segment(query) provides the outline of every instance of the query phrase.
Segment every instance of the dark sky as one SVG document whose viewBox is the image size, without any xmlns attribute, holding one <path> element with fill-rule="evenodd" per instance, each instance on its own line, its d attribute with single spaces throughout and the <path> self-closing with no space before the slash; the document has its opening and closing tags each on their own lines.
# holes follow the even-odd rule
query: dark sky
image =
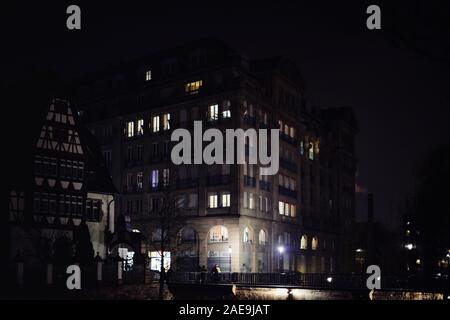
<svg viewBox="0 0 450 320">
<path fill-rule="evenodd" d="M 1 22 L 3 61 L 7 63 L 2 67 L 3 81 L 8 81 L 34 69 L 54 69 L 68 79 L 87 70 L 97 69 L 108 63 L 137 57 L 153 51 L 205 36 L 216 36 L 252 57 L 282 55 L 293 59 L 299 66 L 304 77 L 308 96 L 314 103 L 325 107 L 350 106 L 355 109 L 360 130 L 357 138 L 358 182 L 364 189 L 375 194 L 375 216 L 388 224 L 395 222 L 397 207 L 402 204 L 413 183 L 414 169 L 426 153 L 449 140 L 448 122 L 450 118 L 449 51 L 443 51 L 448 48 L 450 36 L 448 24 L 439 22 L 450 20 L 449 5 L 444 1 L 415 1 L 404 1 L 380 5 L 382 14 L 382 30 L 370 31 L 365 27 L 367 2 L 315 1 L 265 4 L 261 2 L 226 2 L 222 5 L 192 1 L 183 3 L 169 2 L 163 7 L 147 0 L 146 5 L 128 1 L 119 5 L 106 2 L 99 4 L 72 2 L 80 5 L 82 12 L 82 31 L 67 31 L 65 24 L 66 18 L 65 9 L 71 2 L 45 5 L 41 1 L 2 8 Z M 358 198 L 358 217 L 366 215 L 365 197 L 362 193 Z"/>
</svg>

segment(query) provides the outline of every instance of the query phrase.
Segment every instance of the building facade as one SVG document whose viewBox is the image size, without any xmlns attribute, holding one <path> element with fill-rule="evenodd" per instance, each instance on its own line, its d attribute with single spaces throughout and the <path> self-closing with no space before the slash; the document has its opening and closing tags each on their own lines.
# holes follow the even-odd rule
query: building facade
<svg viewBox="0 0 450 320">
<path fill-rule="evenodd" d="M 91 263 L 96 254 L 103 258 L 107 255 L 107 242 L 108 234 L 114 232 L 114 209 L 111 205 L 115 191 L 95 140 L 88 130 L 79 125 L 77 113 L 67 101 L 55 98 L 42 108 L 36 104 L 30 113 L 30 126 L 18 142 L 20 150 L 16 155 L 17 165 L 9 167 L 13 174 L 9 189 L 9 207 L 6 231 L 8 235 L 8 254 L 10 261 L 23 261 L 27 269 L 34 270 L 43 266 L 51 261 L 58 265 L 66 265 L 74 262 L 81 263 Z"/>
<path fill-rule="evenodd" d="M 153 259 L 158 259 L 153 245 L 161 231 L 152 224 L 160 207 L 160 199 L 169 191 L 176 199 L 175 210 L 182 211 L 184 228 L 179 233 L 190 245 L 189 250 L 167 253 L 166 259 L 177 270 L 195 269 L 202 265 L 209 269 L 218 263 L 223 271 L 244 272 L 264 272 L 293 271 L 309 273 L 337 272 L 345 269 L 348 236 L 354 220 L 354 191 L 356 162 L 354 147 L 354 137 L 357 130 L 353 112 L 348 108 L 321 109 L 307 102 L 300 72 L 292 62 L 281 58 L 253 61 L 217 40 L 206 39 L 184 45 L 87 75 L 76 83 L 73 95 L 85 121 L 99 142 L 113 181 L 120 194 L 115 210 L 126 215 L 135 230 L 145 234 L 147 245 L 140 252 Z M 194 121 L 201 121 L 203 129 L 280 129 L 280 167 L 277 175 L 265 176 L 260 174 L 260 164 L 174 165 L 171 161 L 171 134 L 175 128 L 184 128 L 193 133 Z"/>
</svg>

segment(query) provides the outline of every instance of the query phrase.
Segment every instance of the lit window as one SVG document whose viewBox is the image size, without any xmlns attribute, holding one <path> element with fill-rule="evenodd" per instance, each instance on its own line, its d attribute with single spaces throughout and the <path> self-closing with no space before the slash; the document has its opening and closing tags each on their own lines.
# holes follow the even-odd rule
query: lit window
<svg viewBox="0 0 450 320">
<path fill-rule="evenodd" d="M 167 168 L 165 169 L 163 169 L 163 186 L 165 186 L 165 187 L 169 185 L 170 178 L 169 173 L 169 169 Z"/>
<path fill-rule="evenodd" d="M 302 140 L 300 143 L 300 154 L 303 155 L 304 155 L 304 143 Z"/>
<path fill-rule="evenodd" d="M 246 227 L 245 226 L 243 237 L 243 242 L 245 243 L 249 243 L 251 242 L 250 233 L 249 229 Z"/>
<path fill-rule="evenodd" d="M 226 192 L 228 193 L 222 193 L 222 200 L 221 198 L 222 204 L 221 202 L 222 207 L 230 207 L 230 193 Z"/>
<path fill-rule="evenodd" d="M 309 158 L 310 160 L 314 160 L 314 145 L 311 143 L 308 144 L 309 153 L 308 151 Z"/>
<path fill-rule="evenodd" d="M 139 119 L 137 122 L 137 133 L 138 135 L 142 135 L 143 133 L 144 120 L 143 119 Z"/>
<path fill-rule="evenodd" d="M 185 87 L 185 92 L 190 94 L 194 94 L 198 93 L 199 90 L 202 85 L 202 80 L 198 80 L 200 81 L 191 82 L 186 84 Z"/>
<path fill-rule="evenodd" d="M 151 187 L 154 188 L 158 187 L 159 181 L 159 174 L 158 170 L 152 170 L 151 181 Z"/>
<path fill-rule="evenodd" d="M 211 121 L 217 121 L 218 119 L 218 105 L 216 104 L 214 105 L 210 105 L 208 111 L 208 120 Z"/>
<path fill-rule="evenodd" d="M 281 201 L 279 201 L 279 213 L 280 215 L 284 215 L 285 214 L 285 210 L 284 210 L 285 208 L 284 203 Z"/>
<path fill-rule="evenodd" d="M 291 217 L 295 217 L 296 215 L 296 205 L 291 204 L 290 207 L 290 213 Z"/>
<path fill-rule="evenodd" d="M 146 73 L 146 78 L 145 76 L 146 81 L 150 81 L 151 79 L 151 70 L 147 70 Z"/>
<path fill-rule="evenodd" d="M 128 122 L 127 123 L 127 137 L 133 137 L 134 135 L 134 122 L 132 121 Z"/>
<path fill-rule="evenodd" d="M 259 233 L 259 244 L 262 245 L 266 245 L 266 233 L 262 228 Z"/>
<path fill-rule="evenodd" d="M 226 119 L 227 118 L 231 118 L 231 102 L 229 100 L 225 100 L 227 101 L 224 101 L 222 111 L 222 118 Z"/>
<path fill-rule="evenodd" d="M 306 235 L 302 235 L 300 243 L 300 249 L 305 249 L 303 250 L 307 249 L 307 237 Z"/>
<path fill-rule="evenodd" d="M 290 133 L 289 134 L 291 138 L 295 138 L 295 128 L 294 127 L 290 127 Z"/>
<path fill-rule="evenodd" d="M 221 225 L 216 225 L 210 229 L 209 236 L 209 241 L 212 242 L 224 242 L 228 241 L 228 232 L 227 228 Z"/>
<path fill-rule="evenodd" d="M 156 116 L 152 117 L 152 131 L 155 132 L 159 132 L 160 128 L 160 118 L 159 116 Z"/>
<path fill-rule="evenodd" d="M 253 193 L 249 193 L 249 200 L 248 198 L 249 209 L 254 209 L 254 195 Z"/>
<path fill-rule="evenodd" d="M 218 206 L 218 195 L 216 194 L 210 194 L 208 198 L 208 207 L 211 208 L 217 208 Z"/>
<path fill-rule="evenodd" d="M 158 251 L 151 251 L 153 252 L 149 252 L 149 257 L 151 261 L 150 265 L 150 269 L 156 271 L 160 272 L 161 270 L 161 261 L 162 253 Z M 171 253 L 166 251 L 164 253 L 164 269 L 166 270 L 170 269 L 171 259 Z"/>
<path fill-rule="evenodd" d="M 318 239 L 317 237 L 313 237 L 312 240 L 311 246 L 312 250 L 317 250 L 318 246 Z"/>
<path fill-rule="evenodd" d="M 170 128 L 170 114 L 168 113 L 163 115 L 163 130 L 169 130 Z"/>
</svg>

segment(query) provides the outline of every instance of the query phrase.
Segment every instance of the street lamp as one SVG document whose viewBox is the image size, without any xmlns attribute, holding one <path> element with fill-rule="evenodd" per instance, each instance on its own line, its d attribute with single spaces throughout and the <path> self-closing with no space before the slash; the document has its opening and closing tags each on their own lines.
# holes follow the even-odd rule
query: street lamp
<svg viewBox="0 0 450 320">
<path fill-rule="evenodd" d="M 282 271 L 282 255 L 284 251 L 284 247 L 282 246 L 278 246 L 278 249 L 277 247 L 279 254 L 279 269 L 281 273 Z"/>
<path fill-rule="evenodd" d="M 231 258 L 232 248 L 230 245 L 228 249 L 229 255 L 229 266 L 230 274 L 232 269 L 231 266 Z"/>
</svg>

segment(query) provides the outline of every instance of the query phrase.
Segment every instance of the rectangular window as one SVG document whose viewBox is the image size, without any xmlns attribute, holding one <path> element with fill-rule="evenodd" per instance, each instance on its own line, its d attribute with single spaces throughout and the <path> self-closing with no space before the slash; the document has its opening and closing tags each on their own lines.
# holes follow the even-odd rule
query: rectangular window
<svg viewBox="0 0 450 320">
<path fill-rule="evenodd" d="M 279 213 L 280 215 L 284 215 L 285 214 L 285 210 L 284 210 L 285 208 L 284 203 L 281 201 L 279 201 Z"/>
<path fill-rule="evenodd" d="M 221 201 L 222 201 L 221 203 L 222 207 L 230 207 L 230 197 L 231 197 L 229 192 L 225 192 L 227 193 L 222 193 L 222 197 Z"/>
<path fill-rule="evenodd" d="M 112 153 L 111 150 L 106 150 L 104 151 L 103 152 L 103 156 L 106 164 L 109 165 L 110 165 L 112 161 L 112 156 L 111 158 Z"/>
<path fill-rule="evenodd" d="M 169 174 L 169 170 L 170 169 L 166 168 L 164 169 L 163 170 L 163 186 L 165 187 L 169 185 L 170 178 Z"/>
<path fill-rule="evenodd" d="M 138 172 L 137 175 L 137 188 L 140 190 L 142 190 L 143 186 L 143 172 Z"/>
<path fill-rule="evenodd" d="M 151 187 L 153 188 L 157 188 L 159 183 L 159 174 L 158 170 L 152 170 L 151 175 Z"/>
<path fill-rule="evenodd" d="M 193 208 L 197 208 L 198 202 L 198 195 L 196 193 L 192 193 L 190 194 L 189 195 L 188 208 L 193 209 Z"/>
<path fill-rule="evenodd" d="M 152 153 L 153 157 L 157 157 L 159 152 L 158 143 L 154 142 L 156 143 L 153 143 L 152 148 Z"/>
<path fill-rule="evenodd" d="M 142 160 L 142 145 L 138 145 L 137 148 L 137 153 L 136 157 L 137 155 L 137 160 Z"/>
<path fill-rule="evenodd" d="M 202 85 L 202 80 L 198 80 L 200 81 L 191 82 L 186 84 L 185 87 L 185 92 L 189 94 L 194 94 L 198 93 L 198 92 Z"/>
<path fill-rule="evenodd" d="M 263 197 L 261 196 L 259 196 L 259 210 L 262 212 L 264 212 L 263 199 Z"/>
<path fill-rule="evenodd" d="M 208 120 L 211 121 L 217 121 L 218 119 L 218 105 L 216 104 L 214 105 L 210 105 L 208 111 Z"/>
<path fill-rule="evenodd" d="M 137 119 L 137 135 L 142 135 L 143 133 L 144 121 L 143 119 L 139 119 L 138 121 Z"/>
<path fill-rule="evenodd" d="M 167 114 L 163 114 L 163 130 L 169 130 L 170 128 L 170 115 L 168 112 Z"/>
<path fill-rule="evenodd" d="M 290 207 L 290 213 L 291 217 L 295 217 L 296 215 L 296 205 L 291 204 Z"/>
<path fill-rule="evenodd" d="M 127 176 L 127 189 L 128 191 L 132 191 L 133 187 L 133 175 L 132 173 L 128 173 Z"/>
<path fill-rule="evenodd" d="M 226 119 L 231 118 L 231 103 L 229 100 L 225 100 L 222 107 L 222 118 Z"/>
<path fill-rule="evenodd" d="M 290 127 L 290 131 L 289 134 L 291 138 L 295 138 L 295 128 L 294 127 Z"/>
<path fill-rule="evenodd" d="M 244 204 L 244 208 L 248 208 L 248 192 L 244 191 L 244 196 L 243 198 L 244 202 L 243 206 Z"/>
<path fill-rule="evenodd" d="M 147 70 L 146 73 L 145 77 L 146 81 L 150 81 L 151 79 L 151 70 Z"/>
<path fill-rule="evenodd" d="M 152 118 L 152 132 L 159 132 L 160 130 L 160 118 L 159 116 L 155 116 L 153 117 Z"/>
<path fill-rule="evenodd" d="M 254 195 L 253 193 L 249 193 L 249 198 L 248 202 L 249 206 L 249 209 L 253 209 L 255 208 L 254 199 Z"/>
<path fill-rule="evenodd" d="M 263 202 L 264 202 L 264 206 L 265 210 L 263 211 L 268 212 L 269 212 L 268 198 L 266 197 L 264 197 Z"/>
<path fill-rule="evenodd" d="M 134 135 L 134 122 L 132 121 L 128 122 L 127 123 L 127 137 L 133 137 Z"/>
<path fill-rule="evenodd" d="M 208 208 L 217 208 L 218 206 L 218 195 L 216 194 L 209 194 L 208 199 Z"/>
</svg>

